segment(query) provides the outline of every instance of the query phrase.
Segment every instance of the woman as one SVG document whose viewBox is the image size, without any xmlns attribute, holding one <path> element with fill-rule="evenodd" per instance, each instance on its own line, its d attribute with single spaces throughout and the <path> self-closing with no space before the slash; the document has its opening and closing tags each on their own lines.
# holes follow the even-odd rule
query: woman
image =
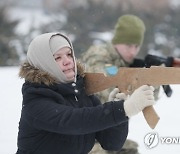
<svg viewBox="0 0 180 154">
<path fill-rule="evenodd" d="M 25 79 L 22 89 L 23 99 L 23 103 L 20 122 L 19 124 L 18 143 L 18 147 L 17 154 L 86 154 L 93 148 L 96 139 L 105 150 L 119 150 L 123 145 L 128 134 L 128 118 L 138 113 L 147 106 L 154 104 L 153 87 L 145 85 L 134 91 L 134 93 L 124 102 L 125 94 L 121 93 L 115 88 L 109 95 L 109 102 L 102 104 L 94 95 L 88 96 L 86 94 L 83 80 L 84 74 L 83 67 L 78 63 L 76 63 L 72 44 L 66 36 L 59 33 L 45 33 L 37 37 L 30 43 L 27 54 L 27 61 L 22 66 L 19 73 L 20 77 Z"/>
</svg>

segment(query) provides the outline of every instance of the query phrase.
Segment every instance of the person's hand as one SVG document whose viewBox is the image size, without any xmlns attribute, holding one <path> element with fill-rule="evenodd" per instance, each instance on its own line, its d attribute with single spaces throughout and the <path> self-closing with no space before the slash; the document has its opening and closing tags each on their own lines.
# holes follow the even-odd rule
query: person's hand
<svg viewBox="0 0 180 154">
<path fill-rule="evenodd" d="M 144 85 L 135 90 L 132 94 L 124 103 L 124 109 L 126 114 L 129 118 L 132 117 L 132 116 L 137 114 L 145 108 L 145 107 L 150 106 L 155 104 L 154 95 L 154 88 L 152 86 Z"/>
<path fill-rule="evenodd" d="M 114 88 L 109 95 L 108 101 L 115 101 L 126 100 L 127 98 L 126 94 L 122 93 L 121 94 L 118 88 Z"/>
</svg>

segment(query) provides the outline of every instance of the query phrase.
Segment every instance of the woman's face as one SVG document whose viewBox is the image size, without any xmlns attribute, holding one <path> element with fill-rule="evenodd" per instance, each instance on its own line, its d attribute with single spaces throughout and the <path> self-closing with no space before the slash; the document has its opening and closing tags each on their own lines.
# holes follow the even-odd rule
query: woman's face
<svg viewBox="0 0 180 154">
<path fill-rule="evenodd" d="M 74 61 L 72 56 L 72 52 L 70 48 L 69 47 L 65 47 L 63 48 L 62 48 L 55 53 L 54 56 L 55 60 L 59 66 L 61 70 L 65 75 L 67 79 L 72 80 L 75 78 L 75 70 L 74 66 L 75 68 Z"/>
</svg>

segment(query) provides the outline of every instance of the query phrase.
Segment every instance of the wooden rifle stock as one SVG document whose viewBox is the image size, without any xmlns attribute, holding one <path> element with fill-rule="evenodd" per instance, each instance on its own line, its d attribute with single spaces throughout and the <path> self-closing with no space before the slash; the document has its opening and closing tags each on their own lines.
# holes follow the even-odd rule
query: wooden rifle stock
<svg viewBox="0 0 180 154">
<path fill-rule="evenodd" d="M 106 89 L 112 87 L 118 87 L 120 91 L 125 93 L 127 94 L 131 94 L 134 90 L 143 85 L 149 85 L 156 86 L 174 84 L 180 84 L 180 68 L 168 67 L 154 66 L 150 68 L 121 68 L 115 76 L 106 76 L 102 73 L 86 73 L 85 76 L 85 81 L 86 93 L 89 95 Z M 146 107 L 143 111 L 143 114 L 149 126 L 153 129 L 155 128 L 160 118 L 159 117 L 152 106 L 148 106 L 150 107 Z"/>
</svg>

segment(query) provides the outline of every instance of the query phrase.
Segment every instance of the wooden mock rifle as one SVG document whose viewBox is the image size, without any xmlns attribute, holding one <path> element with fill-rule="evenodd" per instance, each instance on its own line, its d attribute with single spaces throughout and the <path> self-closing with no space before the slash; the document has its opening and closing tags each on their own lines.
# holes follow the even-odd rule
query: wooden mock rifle
<svg viewBox="0 0 180 154">
<path fill-rule="evenodd" d="M 85 83 L 86 93 L 89 95 L 96 93 L 111 87 L 118 87 L 120 91 L 125 93 L 127 94 L 131 94 L 134 90 L 143 85 L 149 85 L 156 86 L 174 84 L 180 84 L 180 68 L 171 67 L 153 66 L 149 68 L 129 68 L 121 67 L 116 75 L 112 76 L 106 76 L 102 73 L 86 73 L 85 76 Z M 146 107 L 143 111 L 143 114 L 149 126 L 153 129 L 155 128 L 160 118 L 159 117 L 153 107 L 154 106 L 148 106 L 150 107 Z"/>
</svg>

